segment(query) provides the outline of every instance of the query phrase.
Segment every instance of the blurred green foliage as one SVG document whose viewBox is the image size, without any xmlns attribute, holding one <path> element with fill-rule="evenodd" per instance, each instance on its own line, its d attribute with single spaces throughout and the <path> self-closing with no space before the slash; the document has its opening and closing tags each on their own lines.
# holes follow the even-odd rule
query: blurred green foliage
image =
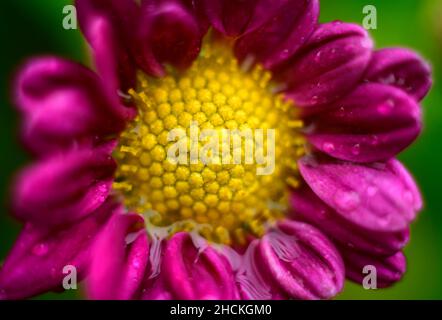
<svg viewBox="0 0 442 320">
<path fill-rule="evenodd" d="M 406 46 L 418 51 L 433 64 L 435 84 L 430 94 L 423 103 L 425 119 L 425 129 L 419 140 L 400 157 L 417 179 L 420 185 L 425 198 L 425 208 L 417 222 L 413 225 L 411 242 L 406 250 L 408 261 L 408 271 L 403 280 L 392 288 L 379 290 L 365 290 L 355 284 L 347 283 L 344 292 L 337 299 L 442 299 L 442 202 L 440 195 L 440 184 L 442 180 L 442 150 L 439 140 L 442 136 L 442 85 L 439 81 L 442 77 L 442 45 L 440 41 L 442 34 L 442 1 L 438 0 L 321 0 L 321 21 L 342 20 L 361 24 L 364 17 L 363 10 L 364 5 L 373 5 L 377 7 L 378 21 L 378 29 L 371 31 L 378 47 L 399 46 Z M 1 155 L 0 160 L 0 192 L 3 210 L 0 214 L 0 259 L 4 258 L 11 247 L 19 230 L 19 225 L 8 216 L 9 185 L 14 173 L 27 162 L 28 156 L 21 147 L 17 137 L 19 126 L 16 114 L 11 102 L 11 80 L 16 69 L 27 57 L 44 54 L 56 54 L 79 61 L 85 62 L 87 57 L 84 43 L 79 30 L 66 30 L 62 29 L 63 7 L 72 2 L 65 0 L 22 0 L 20 1 L 0 1 L 0 31 L 2 46 L 0 53 L 0 99 L 1 103 L 0 130 Z M 76 291 L 60 294 L 47 294 L 38 298 L 66 299 L 80 297 Z"/>
</svg>

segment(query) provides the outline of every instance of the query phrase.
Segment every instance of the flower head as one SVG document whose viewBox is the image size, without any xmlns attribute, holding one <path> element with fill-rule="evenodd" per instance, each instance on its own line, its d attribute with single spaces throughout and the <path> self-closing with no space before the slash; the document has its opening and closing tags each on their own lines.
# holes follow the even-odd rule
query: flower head
<svg viewBox="0 0 442 320">
<path fill-rule="evenodd" d="M 0 271 L 0 297 L 23 298 L 58 288 L 62 283 L 64 265 L 74 265 L 85 279 L 89 298 L 105 299 L 329 299 L 341 291 L 345 277 L 361 282 L 363 266 L 374 265 L 378 270 L 378 286 L 388 286 L 400 279 L 405 271 L 405 260 L 401 251 L 408 241 L 409 227 L 423 204 L 414 179 L 394 157 L 417 138 L 422 128 L 420 102 L 431 86 L 430 68 L 418 55 L 406 49 L 394 48 L 375 51 L 369 34 L 357 25 L 340 22 L 318 24 L 319 0 L 186 1 L 76 0 L 81 28 L 92 50 L 96 72 L 58 57 L 37 57 L 25 65 L 17 77 L 15 99 L 23 118 L 23 141 L 36 157 L 35 163 L 21 172 L 14 186 L 14 213 L 25 227 Z"/>
</svg>

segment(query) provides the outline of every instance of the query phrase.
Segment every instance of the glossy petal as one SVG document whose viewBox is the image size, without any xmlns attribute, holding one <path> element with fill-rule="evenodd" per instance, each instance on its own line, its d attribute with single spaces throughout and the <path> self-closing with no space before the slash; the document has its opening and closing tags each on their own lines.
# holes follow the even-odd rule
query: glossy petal
<svg viewBox="0 0 442 320">
<path fill-rule="evenodd" d="M 317 227 L 330 238 L 344 247 L 369 253 L 373 255 L 390 255 L 395 253 L 403 248 L 409 240 L 409 232 L 408 228 L 402 231 L 394 232 L 382 232 L 374 230 L 367 230 L 353 223 L 337 212 L 318 198 L 308 186 L 305 185 L 295 190 L 292 190 L 290 200 L 292 210 L 291 217 L 298 221 L 304 221 Z"/>
<path fill-rule="evenodd" d="M 13 210 L 16 217 L 25 222 L 29 222 L 41 226 L 52 226 L 65 225 L 82 218 L 94 211 L 106 200 L 112 184 L 115 164 L 111 156 L 107 145 L 98 149 L 82 149 L 56 155 L 32 165 L 21 172 L 15 184 L 13 191 Z"/>
<path fill-rule="evenodd" d="M 81 280 L 85 274 L 89 263 L 92 243 L 106 221 L 113 211 L 120 209 L 112 202 L 107 202 L 93 214 L 71 226 L 54 230 L 40 228 L 28 223 L 24 228 L 0 270 L 0 297 L 6 299 L 21 299 L 33 296 L 51 290 L 63 290 L 62 283 L 67 274 L 63 269 L 67 266 L 75 266 L 77 273 L 77 281 Z"/>
<path fill-rule="evenodd" d="M 210 246 L 206 244 L 196 244 L 188 233 L 178 233 L 171 238 L 167 243 L 164 254 L 162 267 L 160 276 L 164 277 L 164 282 L 175 299 L 207 299 L 211 300 L 224 299 L 235 299 L 237 295 L 232 269 L 227 259 Z"/>
<path fill-rule="evenodd" d="M 155 1 L 146 1 L 143 4 L 137 39 L 139 48 L 136 53 L 136 57 L 137 61 L 144 71 L 155 76 L 161 76 L 165 74 L 163 63 L 169 63 L 178 68 L 183 69 L 189 67 L 197 56 L 201 46 L 201 33 L 200 26 L 195 16 L 183 5 L 178 2 L 155 3 Z"/>
<path fill-rule="evenodd" d="M 147 282 L 145 288 L 141 297 L 142 300 L 173 300 L 174 298 L 164 283 L 164 277 L 160 276 Z"/>
<path fill-rule="evenodd" d="M 251 58 L 265 66 L 266 68 L 271 69 L 285 61 L 294 54 L 307 40 L 316 27 L 319 14 L 319 2 L 316 0 L 293 0 L 289 1 L 272 1 L 271 6 L 266 1 L 258 1 L 258 5 L 255 10 L 255 16 L 265 17 L 266 19 L 255 25 L 259 26 L 256 30 L 249 25 L 249 29 L 253 30 L 237 40 L 235 47 L 235 52 L 240 60 Z"/>
<path fill-rule="evenodd" d="M 138 20 L 138 7 L 134 0 L 76 0 L 75 4 L 77 9 L 79 22 L 81 28 L 92 49 L 95 64 L 100 75 L 107 85 L 107 87 L 112 94 L 116 94 L 118 89 L 125 90 L 134 86 L 135 76 L 135 66 L 129 50 L 134 46 L 133 34 Z"/>
<path fill-rule="evenodd" d="M 302 50 L 275 72 L 276 78 L 285 83 L 287 87 L 285 91 L 287 97 L 293 100 L 297 106 L 304 108 L 318 107 L 334 101 L 350 92 L 362 78 L 371 57 L 373 43 L 366 30 L 357 25 L 338 22 L 333 22 L 320 25 L 314 32 Z"/>
<path fill-rule="evenodd" d="M 422 100 L 428 92 L 432 83 L 431 72 L 431 68 L 427 62 L 417 54 L 410 50 L 402 48 L 387 48 L 375 52 L 365 77 L 366 81 L 380 83 L 394 86 L 403 90 L 418 101 Z"/>
<path fill-rule="evenodd" d="M 385 163 L 376 163 L 369 165 L 362 165 L 330 159 L 316 159 L 312 157 L 304 157 L 299 162 L 300 172 L 307 183 L 317 196 L 346 220 L 364 229 L 380 232 L 399 232 L 407 228 L 415 218 L 422 205 L 422 200 L 416 185 L 411 177 L 402 165 L 396 160 L 391 160 Z"/>
<path fill-rule="evenodd" d="M 43 57 L 30 60 L 20 71 L 16 81 L 15 98 L 17 104 L 24 117 L 24 128 L 23 136 L 28 147 L 36 153 L 41 154 L 56 151 L 61 148 L 93 139 L 97 136 L 101 137 L 120 131 L 124 126 L 125 119 L 108 97 L 97 76 L 89 70 L 76 63 L 56 57 Z"/>
<path fill-rule="evenodd" d="M 262 274 L 268 274 L 274 284 L 293 298 L 300 299 L 328 299 L 333 297 L 342 290 L 344 279 L 344 267 L 340 256 L 331 242 L 315 228 L 305 223 L 286 221 L 278 224 L 278 229 L 269 231 L 261 240 L 259 246 L 259 252 L 260 256 L 259 265 Z"/>
<path fill-rule="evenodd" d="M 238 36 L 246 32 L 250 20 L 257 5 L 260 1 L 258 0 L 230 1 L 218 0 L 202 0 L 203 5 L 207 16 L 212 26 L 218 31 L 225 35 L 233 37 Z"/>
<path fill-rule="evenodd" d="M 401 280 L 406 270 L 406 258 L 402 252 L 398 252 L 391 256 L 385 257 L 374 256 L 367 254 L 363 254 L 347 249 L 340 251 L 344 259 L 346 268 L 346 277 L 359 284 L 372 285 L 371 281 L 368 281 L 370 277 L 369 275 L 376 276 L 376 288 L 383 288 L 388 287 Z M 369 283 L 364 283 L 364 279 L 368 276 L 366 280 Z"/>
<path fill-rule="evenodd" d="M 93 255 L 90 269 L 90 273 L 87 279 L 87 289 L 89 297 L 93 299 L 132 299 L 136 297 L 140 289 L 148 263 L 149 251 L 149 245 L 146 230 L 145 232 L 143 219 L 140 215 L 134 214 L 117 214 L 112 217 L 104 229 L 97 238 L 92 251 Z"/>
<path fill-rule="evenodd" d="M 278 286 L 268 272 L 264 269 L 262 267 L 260 251 L 260 241 L 257 239 L 250 243 L 242 259 L 240 259 L 240 265 L 237 273 L 236 274 L 236 280 L 242 299 L 247 300 L 285 300 L 290 298 L 289 294 L 287 293 Z"/>
<path fill-rule="evenodd" d="M 174 0 L 183 4 L 197 19 L 200 29 L 202 35 L 203 35 L 208 31 L 210 24 L 206 15 L 203 0 Z"/>
<path fill-rule="evenodd" d="M 412 143 L 420 134 L 422 127 L 422 115 L 419 106 L 415 100 L 400 90 L 391 86 L 379 84 L 365 84 L 358 87 L 352 94 L 337 102 L 333 108 L 314 117 L 312 121 L 313 131 L 307 135 L 310 143 L 323 152 L 339 159 L 357 162 L 369 162 L 386 160 L 396 155 Z"/>
</svg>

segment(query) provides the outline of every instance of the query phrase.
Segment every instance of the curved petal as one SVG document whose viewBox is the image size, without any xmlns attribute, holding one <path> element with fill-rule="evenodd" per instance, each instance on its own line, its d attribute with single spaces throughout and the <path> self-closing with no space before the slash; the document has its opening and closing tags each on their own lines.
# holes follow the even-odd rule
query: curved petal
<svg viewBox="0 0 442 320">
<path fill-rule="evenodd" d="M 365 84 L 359 86 L 353 93 L 336 103 L 329 111 L 318 114 L 312 121 L 314 130 L 307 135 L 310 143 L 323 152 L 331 156 L 339 159 L 357 162 L 369 162 L 386 160 L 392 158 L 412 143 L 420 134 L 422 127 L 422 116 L 420 108 L 416 101 L 401 90 L 390 86 L 379 84 Z"/>
<path fill-rule="evenodd" d="M 115 203 L 108 201 L 88 217 L 68 227 L 52 230 L 40 228 L 28 223 L 24 228 L 0 270 L 0 296 L 5 299 L 20 299 L 30 297 L 51 290 L 63 290 L 63 280 L 66 276 L 64 269 L 67 265 L 75 267 L 77 272 L 77 280 L 81 280 L 86 274 L 90 258 L 92 243 L 110 215 L 115 211 L 122 210 Z"/>
<path fill-rule="evenodd" d="M 173 300 L 174 298 L 164 283 L 164 277 L 160 276 L 157 277 L 153 279 L 150 279 L 145 286 L 145 290 L 144 288 L 143 291 L 141 298 L 143 300 Z"/>
<path fill-rule="evenodd" d="M 261 273 L 267 273 L 275 285 L 287 293 L 290 297 L 300 299 L 329 299 L 339 293 L 343 286 L 344 280 L 344 267 L 340 256 L 331 242 L 316 229 L 305 223 L 285 221 L 278 224 L 278 228 L 270 231 L 260 240 L 259 248 Z"/>
<path fill-rule="evenodd" d="M 130 54 L 130 49 L 133 45 L 134 40 L 132 36 L 138 19 L 139 9 L 134 0 L 76 0 L 75 2 L 78 13 L 79 24 L 92 49 L 95 64 L 99 73 L 110 92 L 115 95 L 118 89 L 125 90 L 134 86 L 135 76 L 135 65 Z"/>
<path fill-rule="evenodd" d="M 362 78 L 371 57 L 373 43 L 366 30 L 357 25 L 339 22 L 333 22 L 318 26 L 302 50 L 275 72 L 276 78 L 285 83 L 287 87 L 285 93 L 288 98 L 293 100 L 297 106 L 304 108 L 316 107 L 330 103 L 350 92 Z"/>
<path fill-rule="evenodd" d="M 236 275 L 236 280 L 242 299 L 247 300 L 285 300 L 289 299 L 289 295 L 278 286 L 274 281 L 272 277 L 270 277 L 268 272 L 263 272 L 261 265 L 261 258 L 259 250 L 260 242 L 256 239 L 250 243 L 241 261 L 240 266 Z"/>
<path fill-rule="evenodd" d="M 431 69 L 430 65 L 417 54 L 410 50 L 402 48 L 386 48 L 375 52 L 373 56 L 365 77 L 366 81 L 380 83 L 394 86 L 403 90 L 418 101 L 422 100 L 428 92 L 432 84 Z"/>
<path fill-rule="evenodd" d="M 200 33 L 203 35 L 208 31 L 210 24 L 206 15 L 203 0 L 175 0 L 173 1 L 178 1 L 186 7 L 189 11 L 193 13 L 197 20 L 200 28 Z M 146 0 L 149 1 L 151 0 Z"/>
<path fill-rule="evenodd" d="M 376 288 L 386 288 L 401 280 L 406 270 L 406 259 L 403 253 L 399 251 L 391 256 L 385 257 L 372 256 L 368 254 L 363 254 L 347 249 L 341 251 L 342 256 L 343 256 L 346 268 L 346 275 L 348 279 L 360 284 L 364 284 L 364 280 L 369 274 L 376 277 Z M 374 285 L 371 281 L 367 285 Z"/>
<path fill-rule="evenodd" d="M 98 77 L 93 72 L 78 64 L 58 57 L 42 57 L 33 59 L 22 68 L 17 78 L 15 88 L 15 100 L 20 110 L 24 115 L 24 138 L 27 145 L 30 149 L 39 154 L 55 151 L 63 147 L 69 146 L 84 140 L 94 140 L 96 135 L 101 137 L 118 132 L 124 128 L 125 117 L 117 112 L 102 86 Z"/>
<path fill-rule="evenodd" d="M 213 248 L 205 243 L 204 244 L 196 243 L 188 233 L 181 232 L 174 235 L 167 243 L 164 253 L 162 268 L 160 277 L 164 277 L 164 282 L 175 299 L 207 299 L 211 300 L 220 299 L 236 299 L 237 293 L 232 270 L 228 260 Z"/>
<path fill-rule="evenodd" d="M 297 52 L 308 39 L 317 25 L 317 21 L 319 16 L 319 1 L 315 0 L 293 0 L 289 1 L 272 1 L 271 6 L 266 1 L 259 1 L 255 11 L 255 16 L 268 18 L 260 23 L 262 24 L 255 30 L 249 26 L 252 31 L 238 39 L 235 45 L 235 53 L 240 60 L 251 58 L 264 65 L 265 68 L 272 69 L 279 65 Z"/>
<path fill-rule="evenodd" d="M 32 165 L 21 172 L 13 188 L 13 210 L 16 217 L 20 220 L 42 226 L 52 226 L 65 225 L 86 216 L 102 205 L 109 193 L 113 179 L 115 164 L 110 155 L 109 146 L 96 149 L 86 149 L 74 150 L 65 154 L 58 154 Z"/>
<path fill-rule="evenodd" d="M 290 217 L 298 221 L 304 221 L 315 226 L 332 239 L 343 247 L 369 253 L 373 255 L 383 255 L 385 256 L 393 254 L 402 249 L 407 243 L 409 239 L 409 229 L 395 232 L 381 232 L 373 230 L 366 230 L 348 220 L 333 209 L 325 204 L 322 200 L 318 198 L 308 186 L 305 185 L 295 190 L 292 190 L 290 200 L 292 210 Z"/>
<path fill-rule="evenodd" d="M 180 69 L 187 68 L 192 63 L 199 53 L 202 37 L 199 23 L 194 15 L 182 5 L 178 2 L 155 3 L 155 1 L 146 1 L 143 3 L 140 23 L 137 36 L 138 48 L 135 55 L 138 63 L 143 69 L 147 73 L 157 76 L 161 76 L 165 74 L 163 63 L 169 63 Z"/>
<path fill-rule="evenodd" d="M 131 299 L 136 297 L 140 289 L 148 263 L 149 251 L 149 246 L 147 234 L 144 228 L 144 222 L 142 216 L 135 214 L 117 214 L 111 218 L 104 229 L 97 238 L 92 250 L 93 255 L 89 275 L 87 279 L 87 289 L 89 297 L 93 299 Z"/>
<path fill-rule="evenodd" d="M 416 185 L 404 168 L 397 160 L 391 160 L 385 163 L 377 163 L 369 165 L 360 165 L 348 162 L 337 161 L 332 159 L 315 159 L 311 157 L 304 157 L 299 162 L 300 172 L 307 183 L 319 198 L 336 211 L 342 218 L 363 229 L 381 232 L 400 232 L 407 228 L 415 218 L 422 205 L 422 201 Z"/>
<path fill-rule="evenodd" d="M 246 32 L 248 24 L 253 14 L 255 8 L 259 2 L 259 0 L 229 1 L 219 0 L 201 0 L 206 14 L 212 26 L 221 33 L 228 36 L 235 37 L 240 35 Z"/>
</svg>

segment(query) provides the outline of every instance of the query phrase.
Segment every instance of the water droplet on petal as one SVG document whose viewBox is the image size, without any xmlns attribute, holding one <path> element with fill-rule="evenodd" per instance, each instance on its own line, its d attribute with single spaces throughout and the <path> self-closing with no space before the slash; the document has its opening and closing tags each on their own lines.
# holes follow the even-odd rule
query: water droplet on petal
<svg viewBox="0 0 442 320">
<path fill-rule="evenodd" d="M 372 197 L 376 195 L 378 191 L 378 188 L 375 186 L 369 186 L 367 189 L 367 195 L 370 197 Z"/>
<path fill-rule="evenodd" d="M 379 143 L 379 137 L 377 135 L 373 135 L 371 138 L 371 143 L 373 146 L 377 146 Z"/>
<path fill-rule="evenodd" d="M 324 144 L 323 142 L 323 148 L 324 152 L 325 152 L 329 153 L 334 151 L 335 149 L 335 145 L 333 143 L 329 142 L 325 142 Z"/>
<path fill-rule="evenodd" d="M 350 212 L 353 211 L 359 207 L 360 203 L 360 197 L 358 193 L 354 191 L 345 191 L 339 190 L 341 191 L 336 192 L 334 199 L 335 203 L 339 209 L 340 209 L 346 212 Z"/>
<path fill-rule="evenodd" d="M 355 144 L 351 149 L 352 154 L 356 156 L 360 154 L 360 144 Z"/>
<path fill-rule="evenodd" d="M 390 99 L 389 99 L 384 103 L 380 104 L 377 109 L 380 114 L 383 115 L 388 115 L 392 111 L 395 106 L 395 104 L 394 100 Z"/>
<path fill-rule="evenodd" d="M 49 250 L 48 245 L 44 243 L 39 243 L 41 244 L 36 244 L 32 249 L 32 253 L 37 256 L 43 256 L 47 254 Z"/>
</svg>

